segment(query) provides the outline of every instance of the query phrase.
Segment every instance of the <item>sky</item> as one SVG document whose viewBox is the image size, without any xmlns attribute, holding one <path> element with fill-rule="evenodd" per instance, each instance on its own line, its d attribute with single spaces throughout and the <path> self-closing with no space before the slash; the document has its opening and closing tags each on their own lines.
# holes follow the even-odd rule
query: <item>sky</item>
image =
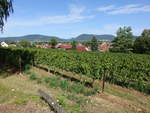
<svg viewBox="0 0 150 113">
<path fill-rule="evenodd" d="M 70 38 L 75 37 L 81 34 L 110 34 L 115 35 L 117 30 L 119 27 L 128 26 L 132 27 L 133 35 L 140 35 L 143 30 L 150 28 L 150 0 L 14 0 L 13 5 L 14 9 L 14 13 L 10 16 L 5 24 L 3 34 L 0 34 L 0 37 L 15 36 L 21 36 L 31 34 L 39 34 L 53 36 L 57 36 L 61 38 L 66 38 L 66 39 Z"/>
</svg>

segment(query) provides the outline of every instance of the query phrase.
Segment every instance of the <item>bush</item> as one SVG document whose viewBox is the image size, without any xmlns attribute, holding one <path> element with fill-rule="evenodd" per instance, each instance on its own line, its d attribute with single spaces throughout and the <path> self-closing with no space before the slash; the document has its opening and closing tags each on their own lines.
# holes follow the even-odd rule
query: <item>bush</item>
<svg viewBox="0 0 150 113">
<path fill-rule="evenodd" d="M 31 76 L 30 74 L 30 80 L 37 80 L 37 79 L 36 75 L 32 74 Z"/>
<path fill-rule="evenodd" d="M 95 88 L 85 91 L 84 94 L 86 96 L 90 96 L 95 94 L 99 92 L 99 88 L 97 87 L 93 87 Z"/>
<path fill-rule="evenodd" d="M 60 83 L 60 87 L 63 89 L 67 90 L 69 86 L 68 81 L 66 80 L 62 80 Z"/>
<path fill-rule="evenodd" d="M 70 85 L 68 90 L 71 92 L 74 92 L 78 94 L 80 93 L 84 93 L 84 86 L 82 84 L 76 83 L 77 84 L 72 84 L 71 87 Z"/>
<path fill-rule="evenodd" d="M 60 82 L 58 77 L 52 77 L 54 78 L 49 78 L 50 81 L 48 82 L 50 87 L 55 88 L 59 87 Z"/>
</svg>

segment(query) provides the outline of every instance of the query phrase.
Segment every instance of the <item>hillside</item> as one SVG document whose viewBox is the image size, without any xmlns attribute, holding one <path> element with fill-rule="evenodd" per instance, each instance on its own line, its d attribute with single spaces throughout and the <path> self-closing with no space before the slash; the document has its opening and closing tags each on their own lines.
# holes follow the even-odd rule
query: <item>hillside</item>
<svg viewBox="0 0 150 113">
<path fill-rule="evenodd" d="M 85 96 L 81 94 L 71 93 L 59 87 L 57 89 L 56 87 L 58 83 L 56 81 L 56 75 L 47 72 L 40 69 L 34 68 L 33 68 L 20 75 L 16 73 L 8 73 L 5 69 L 5 73 L 0 71 L 0 109 L 1 113 L 36 113 L 53 113 L 53 112 L 49 110 L 48 106 L 42 101 L 38 95 L 37 90 L 40 89 L 44 90 L 44 91 L 53 96 L 53 98 L 57 99 L 59 104 L 63 106 L 69 113 L 149 113 L 150 111 L 150 97 L 139 92 L 120 87 L 115 85 L 107 84 L 106 85 L 105 93 L 103 94 L 97 94 L 90 96 Z M 49 84 L 47 84 L 43 81 L 46 76 L 46 78 L 50 78 L 54 81 L 49 82 Z M 64 78 L 62 77 L 62 81 L 64 81 Z M 65 86 L 65 83 L 63 83 L 63 86 Z"/>
<path fill-rule="evenodd" d="M 48 41 L 51 39 L 49 38 L 56 37 L 57 40 L 60 41 L 66 42 L 67 41 L 74 41 L 72 40 L 79 41 L 84 41 L 91 40 L 93 36 L 97 36 L 95 37 L 99 40 L 113 40 L 111 39 L 115 36 L 111 35 L 97 35 L 87 34 L 83 34 L 71 39 L 65 39 L 54 36 L 49 36 L 37 34 L 31 34 L 33 35 L 28 35 L 16 37 L 0 37 L 0 41 L 10 40 L 15 41 L 25 40 L 32 41 Z"/>
<path fill-rule="evenodd" d="M 2 37 L 1 36 L 0 41 L 10 40 L 15 41 L 27 40 L 30 41 L 49 41 L 50 39 L 50 38 L 54 37 L 59 41 L 63 41 L 65 40 L 54 36 L 50 36 L 35 34 L 31 34 L 33 35 L 28 35 L 16 37 Z"/>
<path fill-rule="evenodd" d="M 111 40 L 115 37 L 112 35 L 107 35 L 109 34 L 101 35 L 87 34 L 82 34 L 80 35 L 75 38 L 74 38 L 70 40 L 83 41 L 91 40 L 94 35 L 98 40 Z"/>
</svg>

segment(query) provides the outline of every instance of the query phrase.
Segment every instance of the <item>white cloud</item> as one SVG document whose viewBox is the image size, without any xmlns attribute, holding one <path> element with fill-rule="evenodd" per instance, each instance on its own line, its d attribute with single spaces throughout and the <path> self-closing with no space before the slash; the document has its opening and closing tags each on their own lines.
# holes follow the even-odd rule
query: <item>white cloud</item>
<svg viewBox="0 0 150 113">
<path fill-rule="evenodd" d="M 114 9 L 116 7 L 113 5 L 108 5 L 110 6 L 105 6 L 97 8 L 98 11 L 108 11 Z"/>
<path fill-rule="evenodd" d="M 119 14 L 129 14 L 143 12 L 150 12 L 150 5 L 141 6 L 141 5 L 134 4 L 132 5 L 128 5 L 121 7 L 118 8 L 114 10 L 109 12 L 109 14 L 114 14 L 112 15 Z"/>
<path fill-rule="evenodd" d="M 12 21 L 14 20 L 8 22 L 8 23 L 5 24 L 9 26 L 7 27 L 22 26 L 37 26 L 41 25 L 54 24 L 61 24 L 72 23 L 81 21 L 87 19 L 93 18 L 95 16 L 90 15 L 92 16 L 86 16 L 82 14 L 85 12 L 85 8 L 83 7 L 80 8 L 75 6 L 76 5 L 71 5 L 70 7 L 69 14 L 56 16 L 44 16 L 36 19 L 30 20 L 16 20 Z"/>
<path fill-rule="evenodd" d="M 98 25 L 102 27 L 97 28 L 88 28 L 82 29 L 78 32 L 74 32 L 72 35 L 76 36 L 82 34 L 109 34 L 116 35 L 116 31 L 117 31 L 119 27 L 123 27 L 125 25 L 117 24 L 113 23 L 115 24 L 108 24 L 100 25 Z"/>
<path fill-rule="evenodd" d="M 101 29 L 96 32 L 98 33 L 99 31 L 99 34 L 111 34 L 116 35 L 116 33 L 119 27 L 122 27 L 126 25 L 118 24 L 113 23 L 115 24 L 107 24 L 103 25 Z"/>
<path fill-rule="evenodd" d="M 103 29 L 99 30 L 99 34 L 111 34 L 116 35 L 117 30 L 121 27 L 128 26 L 130 26 L 130 25 L 118 24 L 106 24 L 101 28 Z M 137 35 L 137 36 L 141 35 L 142 31 L 143 31 L 144 27 L 138 27 L 132 26 L 131 25 L 132 30 L 133 35 Z"/>
<path fill-rule="evenodd" d="M 150 5 L 143 5 L 143 6 L 139 4 L 129 4 L 127 5 L 118 7 L 114 7 L 113 5 L 106 6 L 104 7 L 98 8 L 99 10 L 97 11 L 103 11 L 107 13 L 108 14 L 114 15 L 121 14 L 130 14 L 144 12 L 150 12 Z"/>
</svg>

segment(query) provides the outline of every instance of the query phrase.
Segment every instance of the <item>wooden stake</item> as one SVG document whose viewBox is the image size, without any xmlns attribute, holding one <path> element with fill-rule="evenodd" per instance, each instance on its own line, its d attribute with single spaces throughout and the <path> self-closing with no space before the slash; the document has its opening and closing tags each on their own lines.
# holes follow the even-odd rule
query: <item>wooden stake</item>
<svg viewBox="0 0 150 113">
<path fill-rule="evenodd" d="M 104 71 L 102 82 L 102 94 L 104 92 L 105 84 L 105 80 L 106 72 Z"/>
<path fill-rule="evenodd" d="M 22 72 L 21 74 L 22 71 L 21 61 L 21 57 L 19 57 L 19 61 L 20 73 L 21 76 Z"/>
</svg>

